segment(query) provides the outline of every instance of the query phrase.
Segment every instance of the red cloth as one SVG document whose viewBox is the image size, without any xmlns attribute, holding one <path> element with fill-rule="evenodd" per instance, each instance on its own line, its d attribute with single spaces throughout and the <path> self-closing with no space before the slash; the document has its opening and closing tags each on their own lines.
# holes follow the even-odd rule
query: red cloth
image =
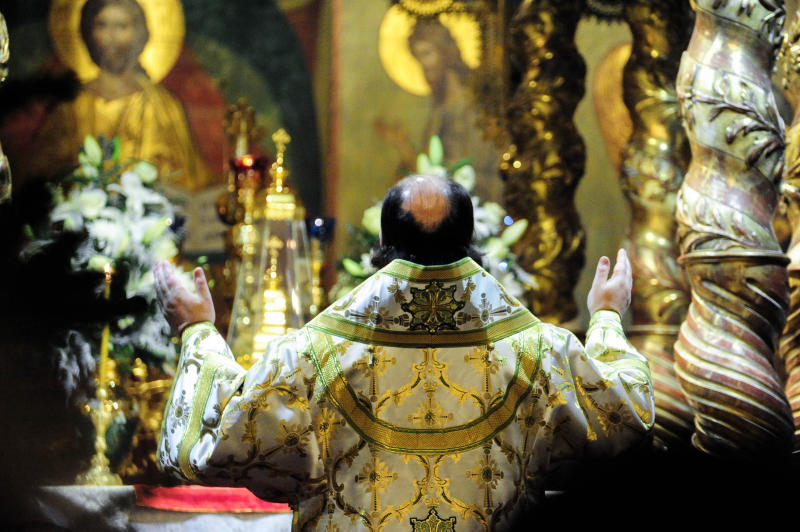
<svg viewBox="0 0 800 532">
<path fill-rule="evenodd" d="M 137 505 L 164 510 L 184 512 L 205 513 L 247 513 L 251 512 L 268 513 L 278 513 L 291 512 L 287 504 L 268 502 L 257 497 L 246 488 L 231 488 L 198 486 L 192 485 L 169 487 L 164 487 L 145 485 L 135 485 Z"/>
</svg>

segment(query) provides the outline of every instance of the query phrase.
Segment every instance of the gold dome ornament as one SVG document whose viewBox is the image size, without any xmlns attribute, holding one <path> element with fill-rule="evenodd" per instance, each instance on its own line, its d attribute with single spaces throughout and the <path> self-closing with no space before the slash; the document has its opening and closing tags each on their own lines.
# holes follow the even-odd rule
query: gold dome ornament
<svg viewBox="0 0 800 532">
<path fill-rule="evenodd" d="M 399 5 L 395 5 L 387 10 L 380 27 L 378 48 L 380 60 L 388 76 L 405 91 L 418 96 L 426 96 L 431 94 L 431 88 L 426 80 L 422 65 L 418 59 L 411 52 L 409 40 L 419 19 Z M 462 60 L 471 69 L 475 69 L 481 65 L 481 45 L 482 41 L 480 25 L 473 14 L 465 11 L 441 12 L 436 18 L 450 33 L 459 49 Z"/>
<path fill-rule="evenodd" d="M 143 51 L 138 58 L 141 65 L 152 82 L 156 83 L 163 79 L 172 68 L 180 55 L 185 35 L 185 18 L 180 0 L 136 0 L 144 12 L 149 36 Z M 90 81 L 98 76 L 100 69 L 90 56 L 80 31 L 81 11 L 88 0 L 53 0 L 49 15 L 48 28 L 55 53 L 64 64 L 74 70 L 82 82 Z"/>
</svg>

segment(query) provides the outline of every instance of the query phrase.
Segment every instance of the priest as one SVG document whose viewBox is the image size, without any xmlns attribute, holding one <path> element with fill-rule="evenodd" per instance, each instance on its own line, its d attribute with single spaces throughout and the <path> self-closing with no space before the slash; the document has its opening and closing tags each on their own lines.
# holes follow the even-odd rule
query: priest
<svg viewBox="0 0 800 532">
<path fill-rule="evenodd" d="M 609 258 L 601 257 L 587 302 L 592 316 L 584 345 L 569 331 L 541 322 L 480 266 L 480 254 L 472 247 L 473 213 L 469 194 L 452 180 L 430 176 L 410 176 L 389 190 L 382 206 L 380 249 L 373 260 L 383 268 L 302 328 L 272 341 L 261 360 L 245 372 L 212 324 L 215 314 L 202 270 L 193 272 L 197 295 L 184 290 L 169 264 L 160 262 L 156 270 L 156 289 L 167 318 L 182 338 L 182 352 L 162 428 L 158 459 L 162 468 L 195 483 L 246 487 L 262 498 L 291 503 L 297 530 L 510 530 L 542 500 L 546 486 L 564 470 L 586 458 L 616 455 L 644 440 L 651 430 L 654 418 L 653 390 L 647 361 L 627 342 L 620 321 L 630 302 L 631 267 L 624 251 L 620 250 L 612 273 Z"/>
</svg>

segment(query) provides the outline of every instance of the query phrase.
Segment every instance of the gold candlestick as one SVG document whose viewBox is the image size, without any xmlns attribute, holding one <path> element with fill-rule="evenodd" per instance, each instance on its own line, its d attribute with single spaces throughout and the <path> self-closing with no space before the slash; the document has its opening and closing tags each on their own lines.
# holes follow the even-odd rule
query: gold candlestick
<svg viewBox="0 0 800 532">
<path fill-rule="evenodd" d="M 122 485 L 121 478 L 109 470 L 109 461 L 105 454 L 107 449 L 106 433 L 112 418 L 112 405 L 109 400 L 107 376 L 109 363 L 108 352 L 108 346 L 110 335 L 110 324 L 106 323 L 101 337 L 100 360 L 98 367 L 98 386 L 96 396 L 99 404 L 91 413 L 91 418 L 96 430 L 95 447 L 95 454 L 92 459 L 90 470 L 79 475 L 76 482 L 85 485 L 100 485 L 107 486 Z M 104 266 L 105 278 L 104 298 L 108 300 L 110 296 L 111 277 L 113 270 L 110 264 Z"/>
</svg>

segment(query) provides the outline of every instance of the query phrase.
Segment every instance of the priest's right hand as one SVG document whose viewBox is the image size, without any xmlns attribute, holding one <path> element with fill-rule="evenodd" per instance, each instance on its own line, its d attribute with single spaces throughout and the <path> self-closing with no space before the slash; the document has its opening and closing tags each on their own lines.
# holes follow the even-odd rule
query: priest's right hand
<svg viewBox="0 0 800 532">
<path fill-rule="evenodd" d="M 198 294 L 193 294 L 182 285 L 172 265 L 166 261 L 159 261 L 154 268 L 154 279 L 159 306 L 175 334 L 180 335 L 186 327 L 195 323 L 206 321 L 213 323 L 215 319 L 215 312 L 211 296 L 203 270 L 198 267 L 193 271 L 193 280 Z"/>
<path fill-rule="evenodd" d="M 616 312 L 622 317 L 630 306 L 632 285 L 632 270 L 630 262 L 624 249 L 619 249 L 617 256 L 617 260 L 610 278 L 608 277 L 610 266 L 610 260 L 604 256 L 599 260 L 592 286 L 587 297 L 587 305 L 590 315 L 599 310 L 612 310 Z"/>
</svg>

